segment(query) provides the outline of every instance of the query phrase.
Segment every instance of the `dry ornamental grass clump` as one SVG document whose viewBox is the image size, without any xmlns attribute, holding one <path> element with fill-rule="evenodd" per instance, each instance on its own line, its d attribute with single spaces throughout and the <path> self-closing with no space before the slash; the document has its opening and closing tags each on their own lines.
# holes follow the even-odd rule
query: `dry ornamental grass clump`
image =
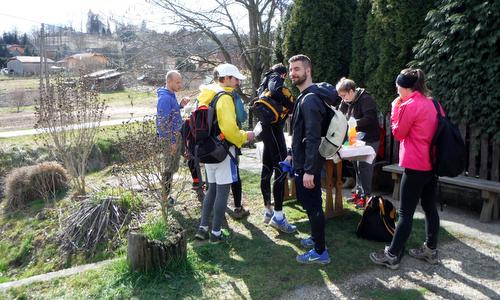
<svg viewBox="0 0 500 300">
<path fill-rule="evenodd" d="M 62 165 L 56 162 L 46 162 L 35 165 L 13 169 L 6 177 L 5 182 L 6 197 L 7 201 L 5 209 L 10 211 L 18 209 L 37 199 L 43 199 L 47 200 L 51 198 L 55 197 L 56 193 L 67 188 L 68 180 L 68 176 L 67 172 Z"/>
</svg>

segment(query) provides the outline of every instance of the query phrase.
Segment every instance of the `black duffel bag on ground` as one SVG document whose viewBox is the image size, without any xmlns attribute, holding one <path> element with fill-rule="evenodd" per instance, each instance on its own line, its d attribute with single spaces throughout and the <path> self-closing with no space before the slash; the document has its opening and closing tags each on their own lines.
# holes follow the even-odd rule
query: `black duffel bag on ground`
<svg viewBox="0 0 500 300">
<path fill-rule="evenodd" d="M 384 199 L 380 196 L 372 196 L 366 204 L 365 209 L 360 222 L 357 227 L 356 233 L 358 237 L 370 240 L 384 242 L 391 242 L 395 232 L 396 210 L 393 205 L 389 200 Z"/>
</svg>

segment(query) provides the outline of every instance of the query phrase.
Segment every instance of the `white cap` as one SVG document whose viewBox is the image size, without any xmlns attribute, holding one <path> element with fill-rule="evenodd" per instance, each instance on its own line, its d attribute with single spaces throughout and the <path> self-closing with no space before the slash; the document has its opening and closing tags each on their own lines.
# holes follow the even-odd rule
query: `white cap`
<svg viewBox="0 0 500 300">
<path fill-rule="evenodd" d="M 229 64 L 225 63 L 227 64 L 222 64 L 216 67 L 216 71 L 217 71 L 220 77 L 228 76 L 232 76 L 237 78 L 240 80 L 244 80 L 247 78 L 242 74 L 240 73 L 237 67 L 231 64 Z"/>
</svg>

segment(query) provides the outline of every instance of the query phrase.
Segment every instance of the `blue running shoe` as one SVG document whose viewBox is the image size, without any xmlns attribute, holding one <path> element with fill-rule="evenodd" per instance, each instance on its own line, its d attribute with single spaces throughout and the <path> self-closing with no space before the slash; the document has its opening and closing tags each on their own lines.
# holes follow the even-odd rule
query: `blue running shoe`
<svg viewBox="0 0 500 300">
<path fill-rule="evenodd" d="M 293 233 L 297 231 L 297 230 L 296 226 L 289 223 L 285 217 L 281 220 L 278 221 L 274 216 L 273 216 L 270 221 L 269 225 L 270 225 L 276 229 L 285 233 Z"/>
<path fill-rule="evenodd" d="M 325 249 L 321 255 L 317 253 L 315 249 L 312 249 L 307 252 L 303 254 L 296 257 L 297 262 L 304 264 L 316 264 L 325 265 L 330 263 L 330 257 L 328 253 L 328 250 Z"/>
<path fill-rule="evenodd" d="M 315 243 L 312 237 L 307 237 L 309 238 L 301 239 L 300 242 L 301 247 L 305 248 L 306 249 L 310 249 L 314 247 L 315 245 Z"/>
</svg>

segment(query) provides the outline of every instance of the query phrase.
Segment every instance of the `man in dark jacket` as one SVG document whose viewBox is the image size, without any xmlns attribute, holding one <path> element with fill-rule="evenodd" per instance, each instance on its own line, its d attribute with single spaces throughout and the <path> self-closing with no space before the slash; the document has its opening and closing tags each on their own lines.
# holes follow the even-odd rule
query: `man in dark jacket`
<svg viewBox="0 0 500 300">
<path fill-rule="evenodd" d="M 366 145 L 371 146 L 376 153 L 378 149 L 380 135 L 378 119 L 378 112 L 376 103 L 371 95 L 361 88 L 357 88 L 354 81 L 343 77 L 336 85 L 336 89 L 342 100 L 339 110 L 344 113 L 347 119 L 352 117 L 357 121 L 356 130 L 359 134 L 360 140 L 365 141 Z M 359 196 L 364 199 L 368 198 L 372 192 L 372 185 L 373 165 L 366 162 L 355 161 L 353 163 L 356 174 L 356 186 Z M 361 192 L 358 191 L 360 186 L 362 187 Z"/>
<path fill-rule="evenodd" d="M 296 55 L 289 59 L 289 72 L 292 83 L 299 89 L 300 94 L 295 104 L 293 118 L 292 158 L 295 171 L 296 194 L 299 201 L 307 213 L 311 227 L 311 237 L 300 241 L 301 245 L 312 249 L 303 254 L 296 257 L 298 262 L 307 264 L 316 263 L 324 265 L 330 263 L 330 257 L 326 249 L 325 238 L 325 219 L 322 206 L 321 185 L 321 171 L 324 161 L 319 152 L 319 146 L 321 142 L 321 137 L 326 127 L 324 123 L 327 119 L 327 108 L 320 96 L 320 89 L 312 81 L 312 67 L 310 59 L 304 55 Z"/>
</svg>

